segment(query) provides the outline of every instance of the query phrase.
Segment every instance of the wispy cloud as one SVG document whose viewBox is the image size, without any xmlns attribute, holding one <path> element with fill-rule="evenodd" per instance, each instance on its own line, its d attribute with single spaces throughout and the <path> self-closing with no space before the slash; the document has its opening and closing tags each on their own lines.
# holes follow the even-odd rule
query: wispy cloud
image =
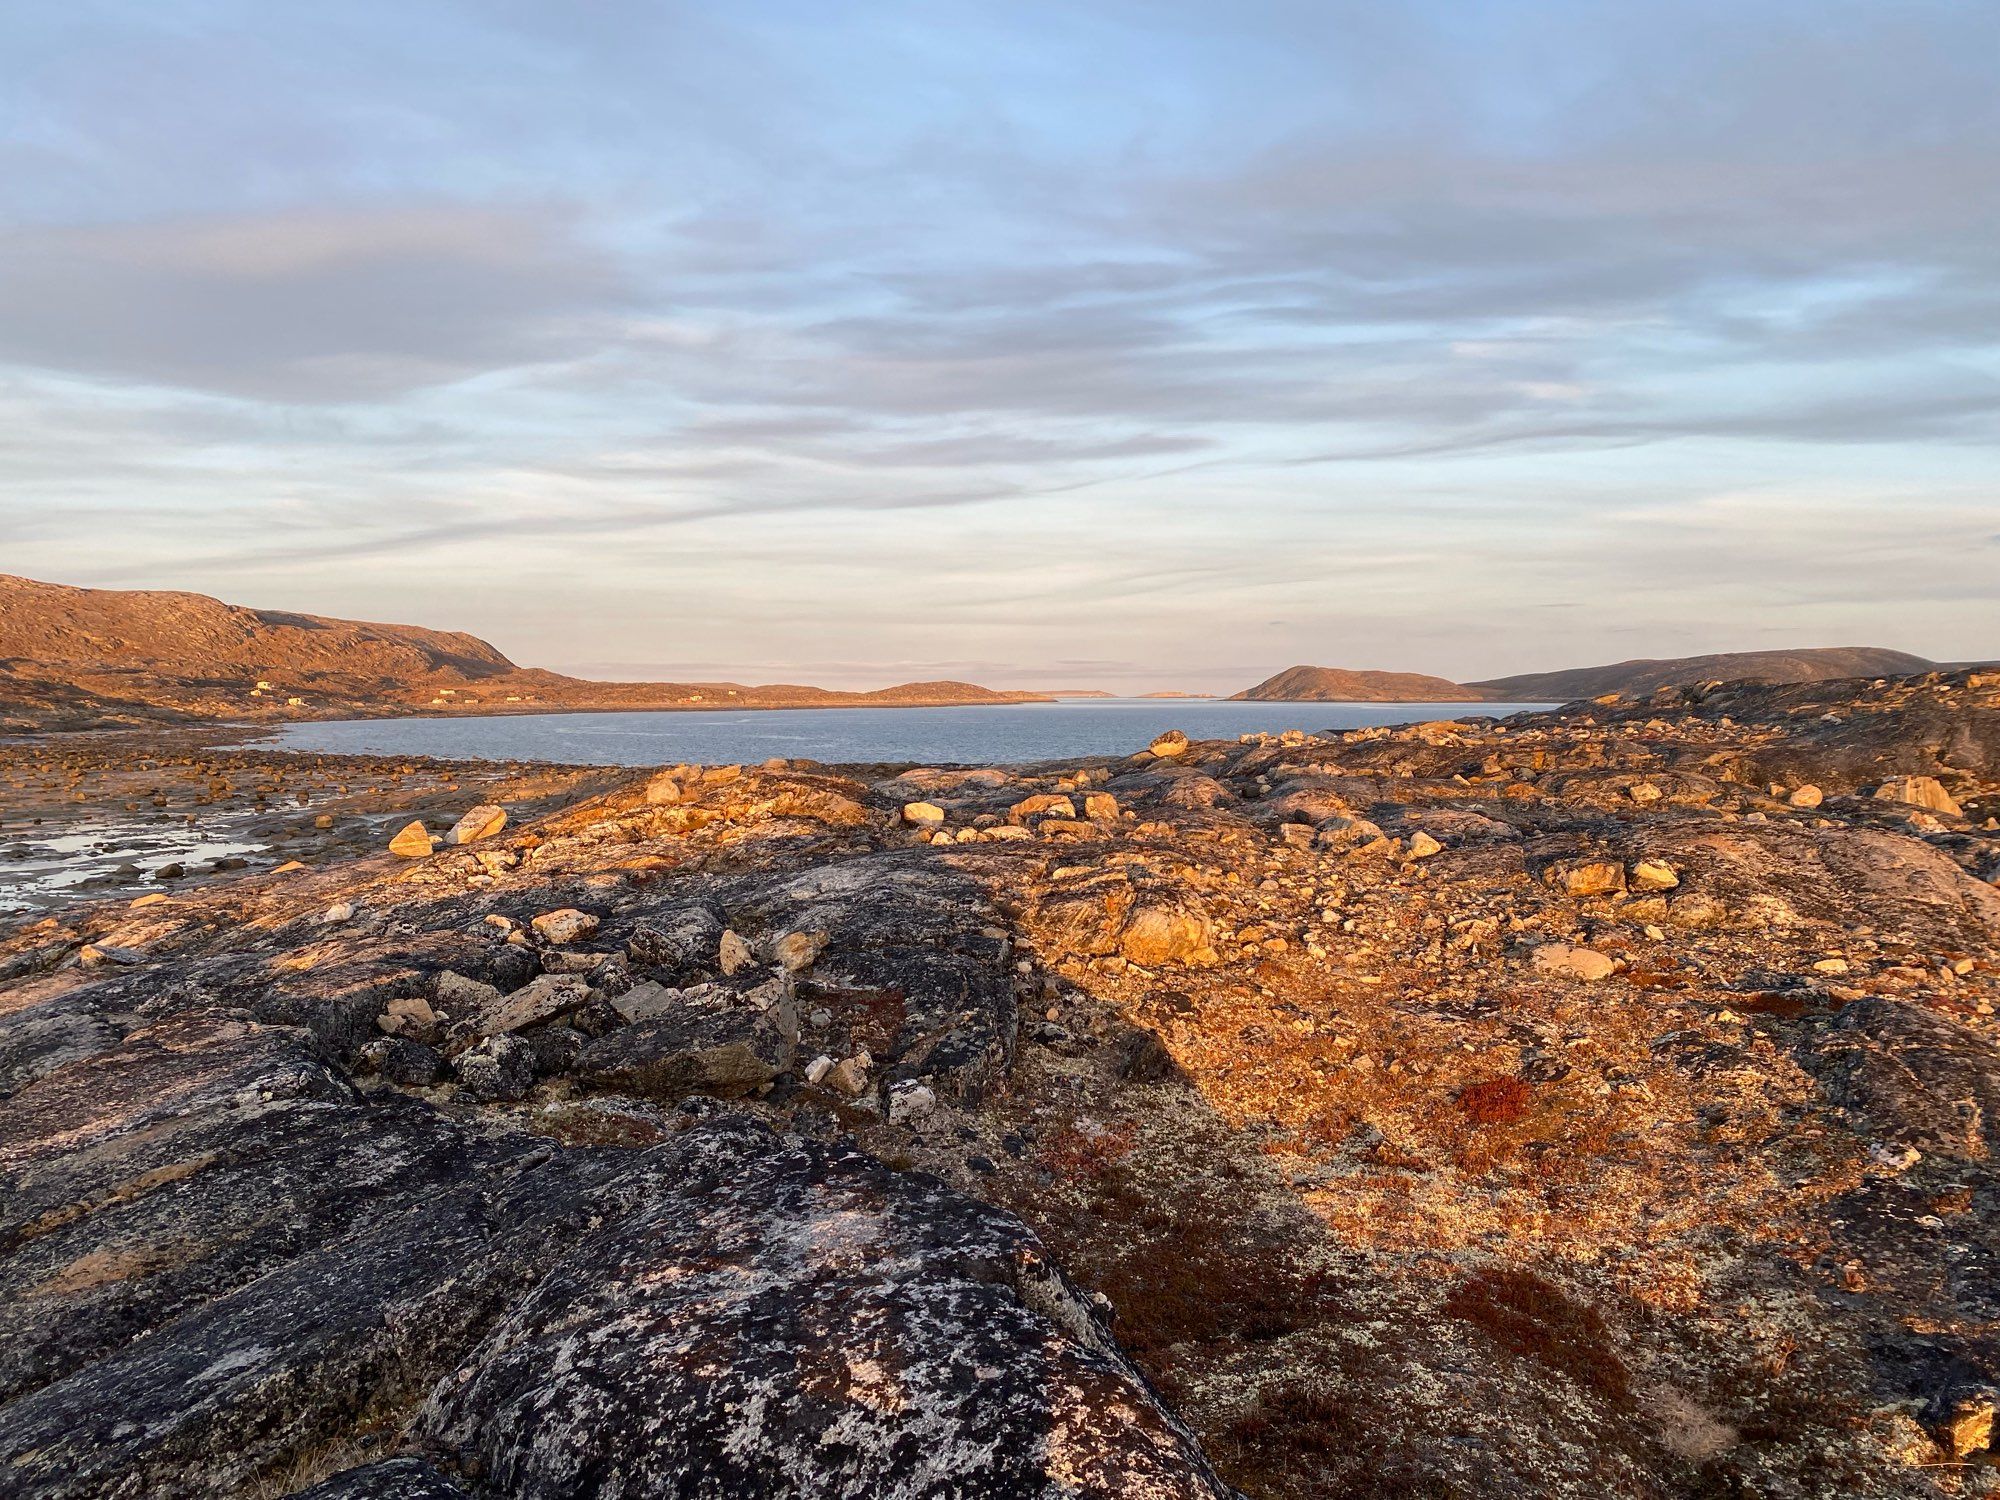
<svg viewBox="0 0 2000 1500">
<path fill-rule="evenodd" d="M 1990 86 L 2000 15 L 1992 6 L 1538 0 L 1508 8 L 1329 0 L 1052 4 L 721 7 L 617 0 L 557 16 L 534 7 L 349 5 L 277 12 L 238 0 L 87 0 L 0 20 L 0 86 L 15 105 L 0 150 L 0 515 L 12 566 L 81 582 L 160 583 L 383 616 L 421 596 L 428 615 L 492 629 L 523 659 L 731 662 L 785 676 L 892 661 L 1160 663 L 1172 685 L 1226 687 L 1240 666 L 1352 658 L 1474 676 L 1590 651 L 1556 603 L 1665 649 L 1725 647 L 1781 630 L 1988 656 L 1997 586 L 1980 571 L 2000 429 L 2000 100 Z M 1917 527 L 1955 549 L 1923 565 Z M 1704 560 L 1726 513 L 1735 552 Z"/>
</svg>

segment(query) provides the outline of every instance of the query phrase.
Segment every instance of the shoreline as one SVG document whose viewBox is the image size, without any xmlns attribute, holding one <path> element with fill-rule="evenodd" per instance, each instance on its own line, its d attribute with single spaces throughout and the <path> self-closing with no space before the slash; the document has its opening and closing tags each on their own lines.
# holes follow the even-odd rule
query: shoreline
<svg viewBox="0 0 2000 1500">
<path fill-rule="evenodd" d="M 536 715 L 527 725 L 476 714 L 312 721 L 302 726 L 258 727 L 259 742 L 308 753 L 429 754 L 443 758 L 637 766 L 677 761 L 751 764 L 773 759 L 807 760 L 824 765 L 1010 766 L 1119 755 L 1158 734 L 1176 728 L 1195 738 L 1238 739 L 1246 735 L 1297 733 L 1322 736 L 1353 730 L 1383 731 L 1410 722 L 1494 720 L 1556 708 L 1555 704 L 1355 702 L 1311 704 L 1125 699 L 1058 705 L 952 705 L 993 711 L 899 721 L 846 716 L 757 720 L 746 715 L 703 722 L 671 720 L 644 710 Z"/>
<path fill-rule="evenodd" d="M 423 751 L 302 747 L 285 742 L 291 725 L 429 723 L 492 718 L 586 716 L 654 710 L 541 710 L 503 715 L 434 713 L 333 720 L 240 720 L 192 724 L 116 725 L 0 736 L 0 928 L 35 916 L 160 892 L 189 895 L 229 876 L 265 876 L 297 861 L 312 869 L 379 852 L 400 823 L 424 819 L 435 833 L 449 827 L 473 788 L 527 810 L 691 758 L 670 752 L 646 763 Z M 1126 750 L 957 759 L 943 753 L 829 757 L 744 754 L 727 763 L 878 780 L 901 775 L 959 776 L 982 768 L 1012 775 L 1055 775 L 1122 761 L 1145 740 L 1137 733 Z M 1098 700 L 1084 706 L 1118 703 L 1159 711 L 1173 706 L 1146 699 Z M 928 707 L 1001 708 L 1027 705 L 954 703 Z M 1345 731 L 1303 729 L 1308 738 Z"/>
<path fill-rule="evenodd" d="M 336 713 L 292 715 L 278 714 L 242 719 L 197 717 L 169 707 L 160 707 L 161 717 L 105 718 L 72 723 L 72 716 L 39 724 L 23 722 L 0 737 L 18 735 L 186 729 L 237 723 L 260 726 L 319 723 L 370 722 L 382 719 L 438 719 L 537 716 L 584 713 L 661 712 L 689 713 L 839 709 L 926 709 L 956 707 L 1008 707 L 1061 701 L 1043 695 L 987 700 L 935 699 L 889 702 L 722 703 L 638 705 L 476 704 L 477 712 L 459 712 L 426 704 L 387 704 L 360 706 Z M 0 699 L 0 723 L 8 711 L 8 704 Z"/>
<path fill-rule="evenodd" d="M 1180 704 L 1256 703 L 1314 707 L 1334 706 L 1367 708 L 1401 706 L 1477 707 L 1517 703 L 1506 699 L 1249 699 L 1230 696 L 1154 698 L 1143 695 L 1106 695 L 1087 698 L 1042 696 L 990 701 L 943 700 L 888 703 L 712 704 L 645 706 L 576 706 L 506 705 L 466 712 L 421 709 L 339 717 L 278 718 L 240 721 L 262 725 L 377 722 L 383 719 L 465 719 L 623 713 L 688 713 L 930 709 L 1089 706 L 1124 703 L 1159 708 Z M 1535 707 L 1561 707 L 1557 700 L 1536 700 Z"/>
<path fill-rule="evenodd" d="M 1469 708 L 1512 703 L 1516 700 L 1403 698 L 1337 699 L 1244 698 L 1232 695 L 1153 697 L 1146 695 L 1027 695 L 989 700 L 934 699 L 888 702 L 770 702 L 640 704 L 479 704 L 465 710 L 422 704 L 378 704 L 326 714 L 278 714 L 240 719 L 183 717 L 177 709 L 163 708 L 160 716 L 77 721 L 68 717 L 36 725 L 24 721 L 0 735 L 0 742 L 16 736 L 190 730 L 237 724 L 258 728 L 279 728 L 295 724 L 360 723 L 387 720 L 446 720 L 628 713 L 707 713 L 850 710 L 893 710 L 1123 704 L 1147 705 L 1245 703 L 1367 707 L 1434 705 L 1440 707 Z M 1561 707 L 1556 700 L 1536 701 L 1535 707 Z M 8 707 L 0 701 L 0 717 Z"/>
</svg>

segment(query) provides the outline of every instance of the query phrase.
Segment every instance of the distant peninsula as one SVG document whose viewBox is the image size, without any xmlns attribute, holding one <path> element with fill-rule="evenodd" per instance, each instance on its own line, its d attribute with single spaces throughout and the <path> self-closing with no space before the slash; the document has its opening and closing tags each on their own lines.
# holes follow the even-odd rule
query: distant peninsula
<svg viewBox="0 0 2000 1500">
<path fill-rule="evenodd" d="M 1232 696 L 1233 701 L 1347 702 L 1459 702 L 1564 703 L 1610 695 L 1643 696 L 1662 688 L 1690 688 L 1718 682 L 1806 683 L 1857 678 L 1894 677 L 1982 665 L 1976 662 L 1940 663 L 1909 653 L 1881 647 L 1833 647 L 1707 654 L 1675 658 L 1641 658 L 1609 664 L 1461 682 L 1423 674 L 1307 666 L 1294 666 Z"/>
<path fill-rule="evenodd" d="M 1635 659 L 1602 666 L 1513 675 L 1467 684 L 1478 696 L 1513 701 L 1571 701 L 1614 693 L 1636 697 L 1663 687 L 1686 687 L 1721 681 L 1757 681 L 1778 684 L 1917 674 L 1939 668 L 1940 664 L 1910 653 L 1878 647 L 1833 647 L 1723 653 L 1664 659 Z"/>
<path fill-rule="evenodd" d="M 916 682 L 859 692 L 790 684 L 756 686 L 732 682 L 600 682 L 517 665 L 490 643 L 466 633 L 248 608 L 189 592 L 76 588 L 0 573 L 0 729 L 77 728 L 116 724 L 367 717 L 388 715 L 616 710 L 685 710 L 983 705 L 1049 701 L 1044 694 L 1000 691 L 952 680 Z"/>
</svg>

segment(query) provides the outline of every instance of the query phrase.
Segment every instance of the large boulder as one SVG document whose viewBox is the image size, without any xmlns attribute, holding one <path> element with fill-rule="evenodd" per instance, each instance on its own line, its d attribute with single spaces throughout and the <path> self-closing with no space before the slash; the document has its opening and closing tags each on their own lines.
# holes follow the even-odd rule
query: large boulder
<svg viewBox="0 0 2000 1500">
<path fill-rule="evenodd" d="M 818 946 L 803 993 L 849 1026 L 894 1079 L 920 1079 L 951 1099 L 977 1098 L 1002 1077 L 1013 1060 L 1017 1019 L 1010 946 L 988 895 L 977 883 L 922 850 L 889 850 L 808 869 L 782 878 L 746 882 L 731 896 L 757 928 L 773 934 L 811 932 Z"/>
<path fill-rule="evenodd" d="M 1924 774 L 1891 778 L 1878 786 L 1874 794 L 1877 799 L 1897 802 L 1954 817 L 1962 815 L 1961 808 L 1936 778 Z"/>
</svg>

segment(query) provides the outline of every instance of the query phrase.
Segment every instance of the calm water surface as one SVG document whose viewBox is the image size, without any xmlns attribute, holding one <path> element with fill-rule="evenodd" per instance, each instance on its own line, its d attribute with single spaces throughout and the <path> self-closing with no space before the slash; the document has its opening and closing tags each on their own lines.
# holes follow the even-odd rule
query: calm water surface
<svg viewBox="0 0 2000 1500">
<path fill-rule="evenodd" d="M 314 722 L 285 726 L 278 737 L 283 748 L 317 752 L 623 765 L 752 763 L 776 757 L 829 761 L 981 765 L 1130 753 L 1171 727 L 1198 739 L 1232 739 L 1244 733 L 1346 729 L 1478 715 L 1498 716 L 1552 705 L 1489 703 L 1268 703 L 1194 700 L 1096 699 L 940 708 L 618 712 Z"/>
</svg>

